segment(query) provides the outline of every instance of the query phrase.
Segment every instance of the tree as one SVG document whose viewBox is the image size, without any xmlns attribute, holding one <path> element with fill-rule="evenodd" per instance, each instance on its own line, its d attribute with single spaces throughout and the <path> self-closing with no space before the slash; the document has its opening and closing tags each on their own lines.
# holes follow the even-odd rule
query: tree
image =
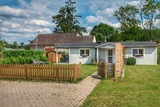
<svg viewBox="0 0 160 107">
<path fill-rule="evenodd" d="M 152 30 L 152 34 L 154 35 L 154 40 L 157 42 L 155 43 L 160 43 L 160 29 L 157 28 L 157 29 Z"/>
<path fill-rule="evenodd" d="M 95 25 L 90 33 L 91 35 L 95 35 L 96 36 L 96 40 L 99 41 L 104 42 L 106 38 L 106 41 L 114 41 L 112 40 L 113 38 L 112 37 L 115 32 L 115 31 L 113 27 L 103 23 L 98 24 L 100 25 Z"/>
<path fill-rule="evenodd" d="M 18 49 L 18 44 L 16 40 L 15 42 L 13 42 L 12 48 L 17 49 Z"/>
<path fill-rule="evenodd" d="M 123 7 L 122 5 L 118 10 L 115 11 L 114 15 L 120 23 L 121 25 L 120 29 L 121 33 L 122 37 L 121 35 L 123 41 L 130 40 L 135 40 L 136 38 L 136 36 L 138 36 L 136 29 L 140 28 L 138 26 L 139 22 L 138 18 L 136 18 L 139 12 L 137 8 L 134 6 L 127 4 L 127 5 Z"/>
<path fill-rule="evenodd" d="M 3 45 L 3 41 L 1 39 L 1 35 L 0 38 L 0 55 L 1 53 L 4 49 Z"/>
<path fill-rule="evenodd" d="M 149 39 L 152 40 L 154 39 L 152 32 L 154 28 L 155 30 L 154 22 L 158 19 L 160 19 L 160 2 L 159 2 L 156 0 L 141 0 L 142 7 L 141 10 L 140 14 L 141 18 L 141 24 L 143 28 L 144 29 L 149 32 L 148 35 L 149 35 Z"/>
<path fill-rule="evenodd" d="M 20 44 L 21 49 L 22 48 L 24 47 L 24 43 L 22 41 Z"/>
<path fill-rule="evenodd" d="M 74 32 L 82 34 L 83 32 L 87 32 L 85 28 L 83 27 L 81 27 L 77 24 L 79 24 L 79 21 L 76 19 L 82 16 L 76 15 L 75 16 L 76 8 L 75 6 L 74 8 L 74 4 L 77 2 L 72 2 L 72 0 L 67 0 L 69 1 L 65 2 L 65 6 L 62 6 L 59 11 L 57 15 L 52 16 L 53 22 L 54 23 L 56 24 L 56 27 L 55 27 L 53 32 L 56 33 L 74 33 Z"/>
</svg>

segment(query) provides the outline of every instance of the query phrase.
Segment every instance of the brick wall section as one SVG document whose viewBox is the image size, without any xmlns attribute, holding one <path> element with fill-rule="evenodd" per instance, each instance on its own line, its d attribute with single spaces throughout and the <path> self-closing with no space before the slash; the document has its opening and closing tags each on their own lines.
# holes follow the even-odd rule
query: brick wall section
<svg viewBox="0 0 160 107">
<path fill-rule="evenodd" d="M 115 78 L 119 78 L 121 74 L 123 63 L 123 45 L 122 47 L 121 43 L 115 43 L 115 61 L 116 59 L 115 64 Z"/>
</svg>

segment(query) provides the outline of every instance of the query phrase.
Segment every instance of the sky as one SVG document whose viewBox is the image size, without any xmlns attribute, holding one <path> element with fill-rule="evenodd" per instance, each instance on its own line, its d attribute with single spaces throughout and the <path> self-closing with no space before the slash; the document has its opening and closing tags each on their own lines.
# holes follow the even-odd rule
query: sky
<svg viewBox="0 0 160 107">
<path fill-rule="evenodd" d="M 33 40 L 38 34 L 51 34 L 54 29 L 55 25 L 52 21 L 52 16 L 57 14 L 60 8 L 60 7 L 64 6 L 66 0 L 0 0 L 0 34 L 3 40 L 4 38 L 7 42 L 12 43 L 16 40 L 19 44 L 21 42 L 28 43 L 29 40 Z M 76 6 L 77 13 L 76 14 L 83 16 L 77 20 L 81 21 L 80 22 L 80 26 L 85 27 L 89 33 L 92 29 L 94 25 L 98 25 L 100 23 L 105 23 L 112 26 L 116 28 L 120 26 L 119 22 L 116 19 L 113 15 L 115 10 L 116 10 L 121 6 L 123 6 L 127 4 L 131 4 L 140 7 L 140 1 L 138 0 L 72 0 L 76 2 L 75 6 Z"/>
</svg>

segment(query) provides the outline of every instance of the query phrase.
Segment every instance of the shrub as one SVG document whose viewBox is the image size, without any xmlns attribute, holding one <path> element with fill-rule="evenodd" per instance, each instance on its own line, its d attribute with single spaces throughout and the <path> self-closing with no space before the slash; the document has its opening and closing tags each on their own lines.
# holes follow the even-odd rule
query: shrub
<svg viewBox="0 0 160 107">
<path fill-rule="evenodd" d="M 6 64 L 31 64 L 33 59 L 35 59 L 46 62 L 47 60 L 47 59 L 43 54 L 41 51 L 27 50 L 7 50 L 3 52 L 3 56 L 4 60 L 2 61 L 1 62 L 1 63 Z"/>
<path fill-rule="evenodd" d="M 132 57 L 129 57 L 127 60 L 127 65 L 135 65 L 136 63 L 136 58 Z"/>
</svg>

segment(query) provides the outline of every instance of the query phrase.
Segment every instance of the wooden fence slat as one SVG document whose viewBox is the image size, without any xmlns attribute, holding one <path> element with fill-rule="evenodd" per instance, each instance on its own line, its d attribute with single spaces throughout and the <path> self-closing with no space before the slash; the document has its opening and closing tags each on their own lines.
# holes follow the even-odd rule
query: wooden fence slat
<svg viewBox="0 0 160 107">
<path fill-rule="evenodd" d="M 64 81 L 68 80 L 70 81 L 75 80 L 79 78 L 81 78 L 81 65 L 79 64 L 67 64 L 63 65 L 59 64 L 46 65 L 48 64 L 43 65 L 31 64 L 19 65 L 21 64 L 0 64 L 0 78 L 15 78 L 32 79 L 40 79 L 55 80 L 59 80 Z"/>
<path fill-rule="evenodd" d="M 113 78 L 114 77 L 115 69 L 114 71 L 115 65 L 113 64 L 103 62 L 99 62 L 98 65 L 98 75 L 104 78 L 106 77 L 109 78 Z"/>
</svg>

